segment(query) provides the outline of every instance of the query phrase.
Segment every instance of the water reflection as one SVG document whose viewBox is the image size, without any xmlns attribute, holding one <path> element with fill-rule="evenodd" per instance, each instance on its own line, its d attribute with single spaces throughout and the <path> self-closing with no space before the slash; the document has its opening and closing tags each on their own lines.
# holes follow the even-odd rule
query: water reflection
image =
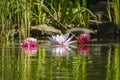
<svg viewBox="0 0 120 80">
<path fill-rule="evenodd" d="M 35 56 L 37 52 L 37 47 L 22 47 L 24 51 L 25 54 L 28 55 Z"/>
<path fill-rule="evenodd" d="M 112 56 L 111 52 L 112 54 L 111 50 L 112 52 L 111 48 L 108 53 L 107 64 L 106 76 L 106 80 L 120 80 L 120 75 L 119 77 L 120 71 L 120 58 L 119 60 L 120 54 L 120 46 L 115 46 L 115 48 L 113 49 L 115 49 L 114 53 L 114 57 L 113 59 Z M 112 59 L 115 61 L 113 62 L 112 63 Z M 112 75 L 112 76 L 111 77 L 111 75 Z"/>
<path fill-rule="evenodd" d="M 52 55 L 57 56 L 69 56 L 72 51 L 71 47 L 69 46 L 52 46 L 51 51 L 52 51 Z"/>
<path fill-rule="evenodd" d="M 120 80 L 120 75 L 119 77 L 120 71 L 120 46 L 113 45 L 105 46 L 101 45 L 103 46 L 96 45 L 98 46 L 93 45 L 89 46 L 78 46 L 77 50 L 67 46 L 49 46 L 52 47 L 51 51 L 43 47 L 34 48 L 30 49 L 28 48 L 14 47 L 16 46 L 8 47 L 4 46 L 1 48 L 0 49 L 0 64 L 1 62 L 0 69 L 0 80 Z M 81 55 L 88 55 L 89 53 L 89 56 L 82 56 L 78 55 L 78 51 Z M 32 54 L 37 56 L 25 56 L 30 54 L 31 55 Z M 70 56 L 68 55 L 72 54 L 74 55 Z M 54 56 L 52 55 L 58 55 L 56 56 L 52 57 Z M 69 56 L 70 57 L 66 57 L 66 55 Z"/>
<path fill-rule="evenodd" d="M 77 50 L 80 55 L 89 55 L 90 50 L 90 46 L 88 45 L 78 45 Z"/>
</svg>

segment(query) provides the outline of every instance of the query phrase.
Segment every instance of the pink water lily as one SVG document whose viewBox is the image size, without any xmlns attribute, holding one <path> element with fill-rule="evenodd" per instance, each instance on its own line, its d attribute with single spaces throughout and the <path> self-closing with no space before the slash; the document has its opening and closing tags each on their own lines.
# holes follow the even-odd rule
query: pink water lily
<svg viewBox="0 0 120 80">
<path fill-rule="evenodd" d="M 38 45 L 37 39 L 33 38 L 27 38 L 21 43 L 19 44 L 23 47 L 37 47 Z"/>
<path fill-rule="evenodd" d="M 80 34 L 77 38 L 77 42 L 81 44 L 89 44 L 90 42 L 90 35 L 88 34 Z"/>
<path fill-rule="evenodd" d="M 62 35 L 64 34 L 58 35 L 52 35 L 52 37 L 49 37 L 50 43 L 53 45 L 69 45 L 77 41 L 71 41 L 74 36 L 71 36 L 69 39 L 69 33 L 65 33 L 67 34 Z"/>
</svg>

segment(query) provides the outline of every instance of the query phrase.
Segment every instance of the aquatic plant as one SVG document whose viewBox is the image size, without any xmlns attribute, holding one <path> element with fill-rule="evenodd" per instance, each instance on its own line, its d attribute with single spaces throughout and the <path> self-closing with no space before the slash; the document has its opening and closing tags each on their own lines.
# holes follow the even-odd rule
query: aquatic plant
<svg viewBox="0 0 120 80">
<path fill-rule="evenodd" d="M 76 0 L 75 3 L 75 7 L 72 8 L 72 14 L 71 19 L 70 19 L 72 23 L 78 25 L 76 26 L 81 26 L 85 27 L 89 26 L 89 25 L 90 16 L 94 16 L 94 15 L 87 7 L 87 0 L 81 0 L 83 1 Z"/>
<path fill-rule="evenodd" d="M 53 0 L 45 0 L 47 1 L 44 1 L 48 3 L 48 7 L 47 4 L 41 4 L 44 5 L 43 8 L 50 16 L 50 17 L 54 19 L 48 20 L 52 22 L 50 23 L 55 26 L 57 25 L 56 29 L 57 28 L 62 30 L 66 29 L 66 31 L 68 27 L 66 26 L 74 27 L 70 25 L 72 25 L 76 26 L 75 25 L 81 26 L 81 25 L 86 27 L 87 25 L 88 27 L 89 22 L 89 18 L 91 14 L 93 17 L 93 13 L 88 9 L 87 8 L 86 3 L 87 5 L 87 1 L 86 0 L 82 0 L 82 2 L 81 4 L 79 0 L 78 0 L 71 2 L 73 1 L 67 0 L 58 0 L 57 2 Z M 81 6 L 82 3 L 82 8 Z M 56 22 L 58 23 L 55 23 Z"/>
<path fill-rule="evenodd" d="M 120 22 L 119 24 L 120 20 L 120 1 L 118 0 L 112 0 L 113 6 L 113 10 L 114 10 L 113 12 L 111 8 L 109 7 L 111 7 L 111 3 L 110 0 L 107 0 L 108 4 L 107 11 L 108 12 L 109 20 L 115 22 L 117 25 L 119 29 L 120 27 Z"/>
<path fill-rule="evenodd" d="M 108 6 L 107 7 L 107 11 L 110 23 L 111 21 L 112 23 L 112 19 L 113 17 L 111 13 L 111 7 L 110 2 L 111 1 L 107 0 Z"/>
<path fill-rule="evenodd" d="M 80 34 L 77 38 L 78 45 L 79 44 L 89 44 L 90 42 L 90 35 L 88 34 Z"/>
<path fill-rule="evenodd" d="M 64 34 L 58 35 L 52 35 L 52 37 L 49 37 L 50 43 L 53 45 L 69 45 L 76 42 L 77 41 L 71 41 L 71 39 L 75 36 L 71 36 L 69 39 L 69 33 L 65 33 L 67 34 L 62 35 Z"/>
<path fill-rule="evenodd" d="M 21 43 L 19 44 L 23 47 L 37 47 L 38 45 L 37 39 L 33 38 L 27 38 Z"/>
<path fill-rule="evenodd" d="M 77 21 L 83 23 L 87 20 L 88 20 L 87 16 L 84 17 L 84 19 L 85 20 L 81 22 L 80 20 L 83 20 L 81 17 L 75 17 L 80 19 L 73 19 L 76 15 L 83 13 L 83 17 L 85 12 L 88 10 L 82 10 L 83 11 L 82 13 L 81 12 L 81 9 L 78 9 L 78 11 L 74 13 L 74 8 L 77 7 L 78 0 L 75 1 L 67 0 L 57 0 L 59 1 L 51 0 L 34 0 L 36 1 L 29 0 L 31 1 L 24 0 L 18 1 L 20 0 L 1 0 L 0 5 L 0 15 L 1 13 L 0 19 L 0 23 L 1 25 L 0 30 L 2 37 L 6 37 L 4 38 L 8 40 L 9 38 L 9 34 L 12 30 L 13 32 L 10 34 L 14 34 L 14 30 L 19 32 L 19 38 L 21 41 L 21 39 L 26 37 L 30 37 L 30 26 L 33 25 L 37 25 L 44 24 L 46 23 L 51 25 L 55 27 L 63 30 L 63 28 L 67 30 L 68 30 L 67 27 L 68 26 L 72 23 L 73 25 L 72 21 L 75 22 Z M 87 7 L 85 6 L 84 5 L 88 1 L 83 0 L 82 3 L 83 1 L 83 7 Z M 74 5 L 74 1 L 76 3 L 76 5 Z M 76 25 L 80 24 L 78 23 L 74 24 Z M 14 40 L 14 35 L 12 35 L 12 36 Z M 55 23 L 56 22 L 58 23 Z"/>
<path fill-rule="evenodd" d="M 120 29 L 120 1 L 118 0 L 112 0 L 114 5 L 113 4 L 114 10 L 114 21 L 118 26 Z"/>
</svg>

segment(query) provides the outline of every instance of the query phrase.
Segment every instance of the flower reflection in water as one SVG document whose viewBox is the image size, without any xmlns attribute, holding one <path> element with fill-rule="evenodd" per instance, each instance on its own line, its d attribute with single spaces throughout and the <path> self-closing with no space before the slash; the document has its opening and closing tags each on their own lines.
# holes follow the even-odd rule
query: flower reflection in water
<svg viewBox="0 0 120 80">
<path fill-rule="evenodd" d="M 23 47 L 24 53 L 27 55 L 35 56 L 37 52 L 37 47 Z"/>
<path fill-rule="evenodd" d="M 70 46 L 53 46 L 51 50 L 52 50 L 52 54 L 56 56 L 69 56 L 72 52 L 72 48 L 71 50 Z"/>
<path fill-rule="evenodd" d="M 90 50 L 90 46 L 88 45 L 78 45 L 77 49 L 78 51 L 81 55 L 86 55 L 84 56 L 89 55 Z"/>
<path fill-rule="evenodd" d="M 32 56 L 36 55 L 37 49 L 38 44 L 37 39 L 33 38 L 29 37 L 31 38 L 27 38 L 21 43 L 20 44 L 23 49 L 25 54 L 27 55 L 31 55 Z"/>
</svg>

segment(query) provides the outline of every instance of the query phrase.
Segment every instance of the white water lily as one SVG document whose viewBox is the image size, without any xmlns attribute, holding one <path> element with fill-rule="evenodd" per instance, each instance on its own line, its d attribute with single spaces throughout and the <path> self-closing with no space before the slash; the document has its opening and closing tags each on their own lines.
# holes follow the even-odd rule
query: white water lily
<svg viewBox="0 0 120 80">
<path fill-rule="evenodd" d="M 52 45 L 69 45 L 76 42 L 77 41 L 71 41 L 74 36 L 71 36 L 69 39 L 69 33 L 65 33 L 67 34 L 62 35 L 64 34 L 58 35 L 52 35 L 52 37 L 49 37 L 49 39 Z"/>
</svg>

